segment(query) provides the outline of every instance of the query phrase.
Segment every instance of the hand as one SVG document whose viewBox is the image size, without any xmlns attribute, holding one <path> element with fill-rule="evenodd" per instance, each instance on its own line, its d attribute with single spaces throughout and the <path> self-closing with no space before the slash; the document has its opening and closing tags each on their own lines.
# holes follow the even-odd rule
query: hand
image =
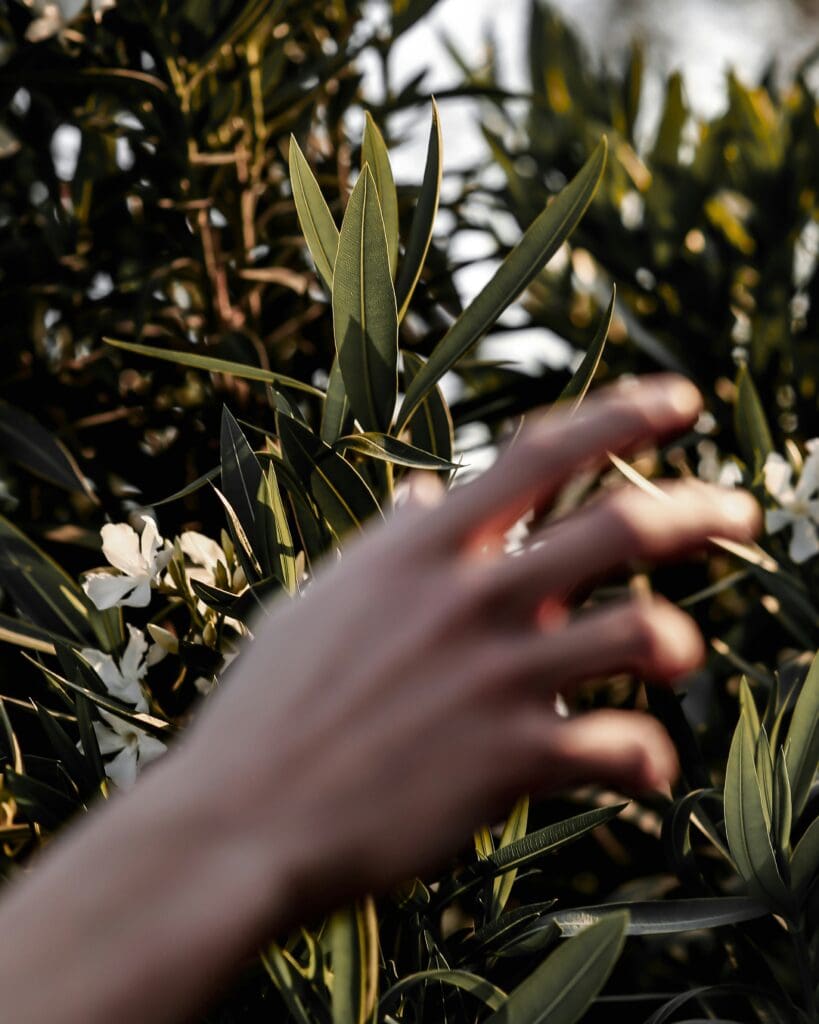
<svg viewBox="0 0 819 1024">
<path fill-rule="evenodd" d="M 186 741 L 189 770 L 208 776 L 216 805 L 238 805 L 252 823 L 255 844 L 277 852 L 278 871 L 286 863 L 289 906 L 269 912 L 280 924 L 367 890 L 378 890 L 433 863 L 465 840 L 471 829 L 502 814 L 517 794 L 594 781 L 627 791 L 660 788 L 677 770 L 674 748 L 657 720 L 638 712 L 600 711 L 564 718 L 555 713 L 555 695 L 623 670 L 666 684 L 697 667 L 703 657 L 703 642 L 691 618 L 661 598 L 631 599 L 576 612 L 573 599 L 592 583 L 637 561 L 678 558 L 715 536 L 746 541 L 759 526 L 759 508 L 749 495 L 690 481 L 663 485 L 673 501 L 664 504 L 630 485 L 608 491 L 578 511 L 536 531 L 522 554 L 504 555 L 502 535 L 528 508 L 545 506 L 577 471 L 604 464 L 607 450 L 625 454 L 689 427 L 700 411 L 700 395 L 682 378 L 661 376 L 618 385 L 588 398 L 574 417 L 562 409 L 531 423 L 487 474 L 436 502 L 414 501 L 349 547 L 341 564 L 324 569 L 301 601 L 278 604 Z"/>
</svg>

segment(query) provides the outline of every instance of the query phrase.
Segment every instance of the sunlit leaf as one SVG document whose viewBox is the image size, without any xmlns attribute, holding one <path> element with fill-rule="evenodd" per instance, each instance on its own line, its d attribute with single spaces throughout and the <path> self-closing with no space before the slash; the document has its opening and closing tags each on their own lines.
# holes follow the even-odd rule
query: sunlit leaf
<svg viewBox="0 0 819 1024">
<path fill-rule="evenodd" d="M 339 241 L 339 231 L 310 167 L 295 138 L 291 134 L 289 153 L 289 170 L 294 201 L 300 225 L 317 270 L 328 288 L 332 290 L 333 272 Z"/>
<path fill-rule="evenodd" d="M 365 128 L 362 142 L 361 159 L 362 168 L 367 165 L 374 178 L 383 218 L 387 243 L 389 265 L 391 276 L 395 278 L 398 256 L 399 232 L 398 199 L 387 148 L 382 135 L 368 110 L 365 116 Z"/>
<path fill-rule="evenodd" d="M 385 434 L 374 432 L 364 432 L 339 438 L 334 445 L 336 450 L 351 451 L 397 465 L 420 469 L 449 471 L 457 468 L 454 464 L 431 453 L 418 448 Z"/>
<path fill-rule="evenodd" d="M 346 393 L 355 416 L 366 430 L 387 431 L 392 420 L 397 394 L 397 315 L 394 290 L 390 273 L 384 224 L 372 175 L 366 167 L 358 180 L 349 201 L 341 228 L 338 253 L 333 278 L 333 318 L 337 352 Z"/>
<path fill-rule="evenodd" d="M 442 176 L 442 160 L 443 146 L 438 108 L 433 97 L 432 101 L 432 121 L 427 150 L 425 170 L 409 233 L 405 252 L 400 266 L 396 284 L 396 296 L 399 321 L 403 319 L 421 275 L 432 238 L 434 223 L 438 208 Z"/>
<path fill-rule="evenodd" d="M 397 427 L 403 427 L 431 387 L 480 339 L 503 311 L 533 279 L 571 233 L 590 203 L 600 181 L 606 161 L 607 144 L 604 138 L 579 173 L 547 207 L 527 230 L 519 243 L 506 258 L 490 281 L 456 321 L 433 351 L 428 361 L 408 389 L 398 416 Z"/>
</svg>

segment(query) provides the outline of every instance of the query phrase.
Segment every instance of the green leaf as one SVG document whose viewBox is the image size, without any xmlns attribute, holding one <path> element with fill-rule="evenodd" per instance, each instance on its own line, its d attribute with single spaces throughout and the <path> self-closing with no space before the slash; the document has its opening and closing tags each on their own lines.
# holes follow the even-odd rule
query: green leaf
<svg viewBox="0 0 819 1024">
<path fill-rule="evenodd" d="M 339 362 L 337 354 L 333 360 L 322 410 L 320 429 L 320 437 L 326 443 L 332 445 L 344 431 L 349 415 L 350 409 Z"/>
<path fill-rule="evenodd" d="M 228 374 L 236 377 L 299 390 L 316 397 L 323 397 L 323 391 L 297 379 L 260 368 L 197 353 L 176 351 L 104 337 L 103 341 L 109 345 L 132 353 L 214 373 Z"/>
<path fill-rule="evenodd" d="M 419 448 L 447 461 L 452 461 L 454 449 L 454 429 L 449 409 L 440 387 L 436 384 L 426 395 L 407 424 L 414 445 Z M 409 388 L 425 364 L 417 354 L 404 350 L 402 354 L 404 369 L 405 387 Z"/>
<path fill-rule="evenodd" d="M 366 1024 L 372 1015 L 377 989 L 377 960 L 378 938 L 374 907 L 371 898 L 351 907 L 334 913 L 329 921 L 329 939 L 332 962 L 332 1017 L 334 1024 Z"/>
<path fill-rule="evenodd" d="M 601 320 L 581 363 L 559 396 L 561 400 L 573 399 L 573 409 L 578 408 L 586 394 L 597 370 L 602 356 L 614 312 L 616 299 L 616 288 L 614 285 L 609 305 Z"/>
<path fill-rule="evenodd" d="M 511 993 L 506 1003 L 487 1020 L 487 1024 L 576 1024 L 604 985 L 622 951 L 628 924 L 628 913 L 620 911 L 609 915 L 560 946 Z"/>
<path fill-rule="evenodd" d="M 261 466 L 249 442 L 227 406 L 222 408 L 220 443 L 221 475 L 221 490 L 235 513 L 248 539 L 254 537 L 256 521 L 257 498 L 263 475 Z"/>
<path fill-rule="evenodd" d="M 785 745 L 786 764 L 791 785 L 794 818 L 798 819 L 805 807 L 819 762 L 819 653 L 814 658 L 801 688 L 792 716 Z"/>
<path fill-rule="evenodd" d="M 364 432 L 350 435 L 337 440 L 333 448 L 339 451 L 351 450 L 363 455 L 398 465 L 419 469 L 451 471 L 457 468 L 453 463 L 415 447 L 386 434 L 374 432 Z"/>
<path fill-rule="evenodd" d="M 777 754 L 773 777 L 772 826 L 772 833 L 776 843 L 777 850 L 782 852 L 786 857 L 790 855 L 790 839 L 792 824 L 792 797 L 789 778 L 784 751 L 781 747 Z"/>
<path fill-rule="evenodd" d="M 742 365 L 739 369 L 736 382 L 737 394 L 734 415 L 736 435 L 744 458 L 748 464 L 758 470 L 766 458 L 774 449 L 770 428 L 758 393 L 746 365 Z"/>
<path fill-rule="evenodd" d="M 397 194 L 386 145 L 379 129 L 368 110 L 365 116 L 365 126 L 362 143 L 361 158 L 362 169 L 366 164 L 373 175 L 382 212 L 387 243 L 388 257 L 391 277 L 395 277 L 398 256 L 399 234 L 399 218 Z"/>
<path fill-rule="evenodd" d="M 59 790 L 41 781 L 26 775 L 19 774 L 7 766 L 3 774 L 3 786 L 14 799 L 20 809 L 25 812 L 26 817 L 48 829 L 54 831 L 78 809 L 78 803 Z"/>
<path fill-rule="evenodd" d="M 97 781 L 92 767 L 66 732 L 55 716 L 41 704 L 34 702 L 39 720 L 56 757 L 60 760 L 65 770 L 81 793 L 89 793 L 97 788 Z"/>
<path fill-rule="evenodd" d="M 755 746 L 745 718 L 741 715 L 731 745 L 726 772 L 724 791 L 725 825 L 730 851 L 739 873 L 747 885 L 751 895 L 761 900 L 778 913 L 788 908 L 787 893 L 776 863 L 765 814 L 763 797 L 755 764 Z"/>
<path fill-rule="evenodd" d="M 539 215 L 485 287 L 455 322 L 434 350 L 425 366 L 408 389 L 401 407 L 397 423 L 399 429 L 405 425 L 432 386 L 453 366 L 492 325 L 503 311 L 535 277 L 568 237 L 586 210 L 599 184 L 606 162 L 607 143 L 604 138 L 579 173 Z"/>
<path fill-rule="evenodd" d="M 29 620 L 42 629 L 78 640 L 88 641 L 91 637 L 95 619 L 94 610 L 83 592 L 72 578 L 10 522 L 0 515 L 0 583 L 8 591 L 23 621 Z"/>
<path fill-rule="evenodd" d="M 442 157 L 443 147 L 440 120 L 437 104 L 432 98 L 432 121 L 429 137 L 424 175 L 412 221 L 405 251 L 396 282 L 396 294 L 399 322 L 403 319 L 421 275 L 432 238 L 434 223 L 438 209 L 442 177 Z"/>
<path fill-rule="evenodd" d="M 80 741 L 83 751 L 93 773 L 98 786 L 105 784 L 106 778 L 104 764 L 97 737 L 93 727 L 91 711 L 92 704 L 80 693 L 75 692 L 74 698 Z"/>
<path fill-rule="evenodd" d="M 350 464 L 304 425 L 289 417 L 279 416 L 278 421 L 279 435 L 286 459 L 336 536 L 343 537 L 348 531 L 360 529 L 369 517 L 381 517 L 380 509 L 374 496 L 362 478 Z"/>
<path fill-rule="evenodd" d="M 70 690 L 75 694 L 79 694 L 94 705 L 130 724 L 134 727 L 166 742 L 174 730 L 170 724 L 145 712 L 137 712 L 130 706 L 109 695 L 96 692 L 89 688 L 71 681 L 31 658 L 27 654 L 22 655 L 37 668 L 57 687 Z"/>
<path fill-rule="evenodd" d="M 336 347 L 345 388 L 354 414 L 366 430 L 387 431 L 392 420 L 397 394 L 397 313 L 393 286 L 389 268 L 385 230 L 372 173 L 365 167 L 355 185 L 346 210 L 340 233 L 338 255 L 334 269 L 332 301 Z"/>
<path fill-rule="evenodd" d="M 505 992 L 482 977 L 462 970 L 446 969 L 433 969 L 410 974 L 402 978 L 384 993 L 379 1004 L 379 1016 L 389 1013 L 402 998 L 414 989 L 420 987 L 427 988 L 430 984 L 437 983 L 449 986 L 466 992 L 478 999 L 491 1010 L 497 1010 L 502 1006 L 507 997 Z"/>
<path fill-rule="evenodd" d="M 317 270 L 328 288 L 332 290 L 333 272 L 339 241 L 339 232 L 332 215 L 309 165 L 294 136 L 291 134 L 289 152 L 289 169 L 292 192 L 300 225 Z"/>
<path fill-rule="evenodd" d="M 627 910 L 629 915 L 627 934 L 632 936 L 667 934 L 717 927 L 754 919 L 767 915 L 769 911 L 765 905 L 747 897 L 715 897 L 707 898 L 638 901 L 606 904 L 550 913 L 542 921 L 555 923 L 563 935 L 569 937 L 614 912 Z"/>
<path fill-rule="evenodd" d="M 263 513 L 257 519 L 257 540 L 264 553 L 259 555 L 263 570 L 270 573 L 282 583 L 289 594 L 297 593 L 298 585 L 298 577 L 293 542 L 282 497 L 279 488 L 273 463 L 271 461 L 261 479 L 257 499 Z"/>
<path fill-rule="evenodd" d="M 309 988 L 297 972 L 293 969 L 278 945 L 272 943 L 267 951 L 261 954 L 262 963 L 279 992 L 292 1018 L 300 1024 L 314 1024 L 315 1019 L 308 1001 Z"/>
<path fill-rule="evenodd" d="M 518 840 L 496 850 L 488 859 L 492 867 L 492 873 L 496 874 L 525 866 L 579 838 L 600 825 L 612 820 L 627 804 L 623 803 L 591 810 L 533 832 Z"/>
<path fill-rule="evenodd" d="M 803 898 L 819 870 L 819 818 L 815 818 L 810 824 L 804 834 L 795 847 L 790 863 L 791 887 L 799 901 Z"/>
<path fill-rule="evenodd" d="M 517 800 L 504 826 L 498 845 L 498 849 L 502 849 L 524 838 L 527 830 L 529 811 L 529 797 L 525 795 Z M 515 869 L 504 873 L 493 881 L 491 917 L 496 918 L 501 914 L 509 899 L 517 874 Z"/>
<path fill-rule="evenodd" d="M 0 400 L 0 447 L 9 459 L 21 465 L 37 476 L 66 490 L 83 492 L 97 504 L 96 498 L 72 456 L 57 438 L 26 411 Z"/>
</svg>

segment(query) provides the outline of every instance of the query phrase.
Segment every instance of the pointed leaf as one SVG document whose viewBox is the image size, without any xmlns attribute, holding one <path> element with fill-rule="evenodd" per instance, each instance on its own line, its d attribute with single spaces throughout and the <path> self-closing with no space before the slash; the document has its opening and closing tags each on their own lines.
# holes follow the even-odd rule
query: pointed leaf
<svg viewBox="0 0 819 1024">
<path fill-rule="evenodd" d="M 322 410 L 320 430 L 320 437 L 326 443 L 332 445 L 344 431 L 349 417 L 350 409 L 339 362 L 337 354 L 333 360 Z"/>
<path fill-rule="evenodd" d="M 97 504 L 97 500 L 72 456 L 58 439 L 26 411 L 0 400 L 0 447 L 9 459 L 23 466 L 35 475 L 69 491 L 82 491 Z"/>
<path fill-rule="evenodd" d="M 737 393 L 734 415 L 736 435 L 743 455 L 748 465 L 758 469 L 774 448 L 770 428 L 759 395 L 748 370 L 744 364 L 739 370 L 736 383 Z"/>
<path fill-rule="evenodd" d="M 295 138 L 291 134 L 289 152 L 289 169 L 292 192 L 301 229 L 317 270 L 328 288 L 332 290 L 333 269 L 338 248 L 339 232 L 332 215 L 309 165 Z"/>
<path fill-rule="evenodd" d="M 288 387 L 305 392 L 317 397 L 323 397 L 323 393 L 318 389 L 297 379 L 252 366 L 198 353 L 176 351 L 104 337 L 103 341 L 107 344 L 120 349 L 153 358 L 214 373 L 220 373 L 277 386 Z"/>
<path fill-rule="evenodd" d="M 534 278 L 571 233 L 590 203 L 599 183 L 605 166 L 607 146 L 604 138 L 579 173 L 535 220 L 486 286 L 455 322 L 436 347 L 427 363 L 407 391 L 397 421 L 398 428 L 403 427 L 431 387 L 481 338 L 506 308 Z"/>
<path fill-rule="evenodd" d="M 525 837 L 527 829 L 529 812 L 529 797 L 525 795 L 517 800 L 505 824 L 497 847 L 501 849 L 521 840 Z M 517 874 L 516 870 L 511 870 L 494 879 L 493 886 L 491 915 L 494 919 L 501 914 L 509 899 Z"/>
<path fill-rule="evenodd" d="M 281 415 L 278 420 L 280 438 L 286 459 L 320 510 L 333 532 L 340 537 L 351 530 L 360 529 L 368 518 L 381 515 L 377 501 L 362 478 L 348 462 L 305 426 L 297 421 Z"/>
<path fill-rule="evenodd" d="M 791 881 L 791 886 L 798 900 L 802 899 L 813 881 L 819 869 L 819 818 L 815 818 L 795 847 L 790 863 Z"/>
<path fill-rule="evenodd" d="M 369 112 L 366 112 L 361 154 L 361 166 L 368 165 L 374 178 L 383 218 L 387 243 L 388 257 L 391 277 L 395 277 L 398 255 L 399 233 L 399 219 L 397 194 L 387 148 L 382 135 Z"/>
<path fill-rule="evenodd" d="M 804 810 L 819 763 L 819 653 L 814 658 L 800 691 L 792 716 L 785 745 L 787 769 L 791 785 L 794 817 L 798 818 Z"/>
<path fill-rule="evenodd" d="M 624 803 L 591 810 L 536 831 L 495 851 L 489 858 L 493 874 L 499 873 L 528 865 L 545 855 L 575 840 L 617 816 L 627 804 Z"/>
<path fill-rule="evenodd" d="M 398 465 L 427 470 L 450 471 L 458 468 L 451 462 L 447 461 L 386 434 L 374 432 L 365 432 L 342 437 L 335 443 L 334 448 L 339 451 L 351 450 L 363 455 Z"/>
<path fill-rule="evenodd" d="M 372 173 L 365 167 L 358 180 L 349 201 L 340 233 L 338 254 L 333 277 L 333 312 L 335 341 L 345 389 L 355 416 L 366 430 L 387 431 L 392 420 L 397 394 L 397 313 L 393 286 L 389 268 L 385 230 Z"/>
<path fill-rule="evenodd" d="M 440 120 L 437 104 L 432 98 L 432 118 L 424 174 L 403 258 L 396 283 L 396 293 L 399 322 L 403 319 L 421 275 L 432 238 L 435 219 L 438 209 L 442 177 L 442 159 L 443 147 Z"/>
<path fill-rule="evenodd" d="M 499 1009 L 507 998 L 506 993 L 480 976 L 462 970 L 444 969 L 434 969 L 419 972 L 405 976 L 384 993 L 379 1004 L 379 1015 L 388 1014 L 406 994 L 419 987 L 426 988 L 431 984 L 438 983 L 459 989 L 468 993 L 478 999 L 491 1009 Z"/>
<path fill-rule="evenodd" d="M 745 719 L 741 715 L 733 737 L 726 771 L 724 797 L 726 830 L 730 851 L 739 873 L 747 885 L 752 896 L 763 901 L 774 910 L 787 909 L 787 892 L 778 870 L 766 820 L 759 780 L 755 765 L 754 743 Z"/>
<path fill-rule="evenodd" d="M 573 399 L 573 409 L 579 407 L 591 384 L 600 362 L 615 309 L 616 293 L 616 287 L 613 287 L 609 305 L 600 322 L 580 365 L 560 395 L 561 400 Z"/>
<path fill-rule="evenodd" d="M 266 552 L 265 557 L 259 557 L 264 572 L 268 572 L 281 581 L 288 593 L 295 594 L 298 588 L 298 575 L 296 567 L 295 552 L 285 509 L 275 472 L 274 465 L 270 461 L 260 483 L 258 501 L 264 513 L 257 518 L 257 539 Z"/>
<path fill-rule="evenodd" d="M 604 985 L 622 951 L 628 923 L 628 912 L 615 912 L 559 946 L 534 972 L 513 991 L 504 1005 L 487 1020 L 487 1024 L 576 1024 Z"/>
</svg>

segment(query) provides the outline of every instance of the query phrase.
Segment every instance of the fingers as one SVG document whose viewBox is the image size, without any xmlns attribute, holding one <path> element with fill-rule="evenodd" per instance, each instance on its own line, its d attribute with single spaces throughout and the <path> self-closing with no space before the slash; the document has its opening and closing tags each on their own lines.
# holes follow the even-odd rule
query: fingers
<svg viewBox="0 0 819 1024">
<path fill-rule="evenodd" d="M 629 671 L 656 682 L 669 682 L 700 667 L 705 655 L 703 639 L 693 619 L 663 598 L 645 598 L 621 602 L 582 614 L 567 624 L 540 634 L 532 630 L 525 642 L 518 643 L 510 657 L 510 675 L 541 690 L 566 693 L 588 680 Z"/>
<path fill-rule="evenodd" d="M 668 483 L 663 489 L 667 497 L 665 501 L 629 485 L 615 490 L 561 521 L 546 528 L 526 553 L 482 567 L 486 575 L 483 584 L 494 592 L 497 606 L 534 607 L 550 594 L 564 600 L 572 592 L 634 562 L 673 560 L 705 545 L 708 538 L 716 536 L 742 542 L 748 541 L 758 530 L 762 521 L 759 506 L 747 492 L 722 488 L 695 481 Z"/>
<path fill-rule="evenodd" d="M 623 382 L 600 391 L 586 400 L 574 416 L 566 409 L 559 409 L 533 422 L 487 473 L 472 483 L 454 491 L 436 518 L 439 535 L 446 542 L 474 543 L 504 533 L 531 505 L 549 500 L 572 475 L 581 470 L 603 462 L 608 451 L 626 453 L 658 439 L 676 434 L 691 425 L 701 409 L 701 397 L 695 387 L 684 378 L 674 375 L 658 375 Z"/>
<path fill-rule="evenodd" d="M 664 728 L 651 716 L 638 712 L 600 710 L 565 719 L 544 715 L 531 721 L 534 742 L 541 750 L 540 762 L 534 761 L 531 782 L 532 788 L 542 791 L 595 782 L 623 792 L 642 792 L 664 788 L 676 778 L 679 768 L 675 748 Z"/>
</svg>

